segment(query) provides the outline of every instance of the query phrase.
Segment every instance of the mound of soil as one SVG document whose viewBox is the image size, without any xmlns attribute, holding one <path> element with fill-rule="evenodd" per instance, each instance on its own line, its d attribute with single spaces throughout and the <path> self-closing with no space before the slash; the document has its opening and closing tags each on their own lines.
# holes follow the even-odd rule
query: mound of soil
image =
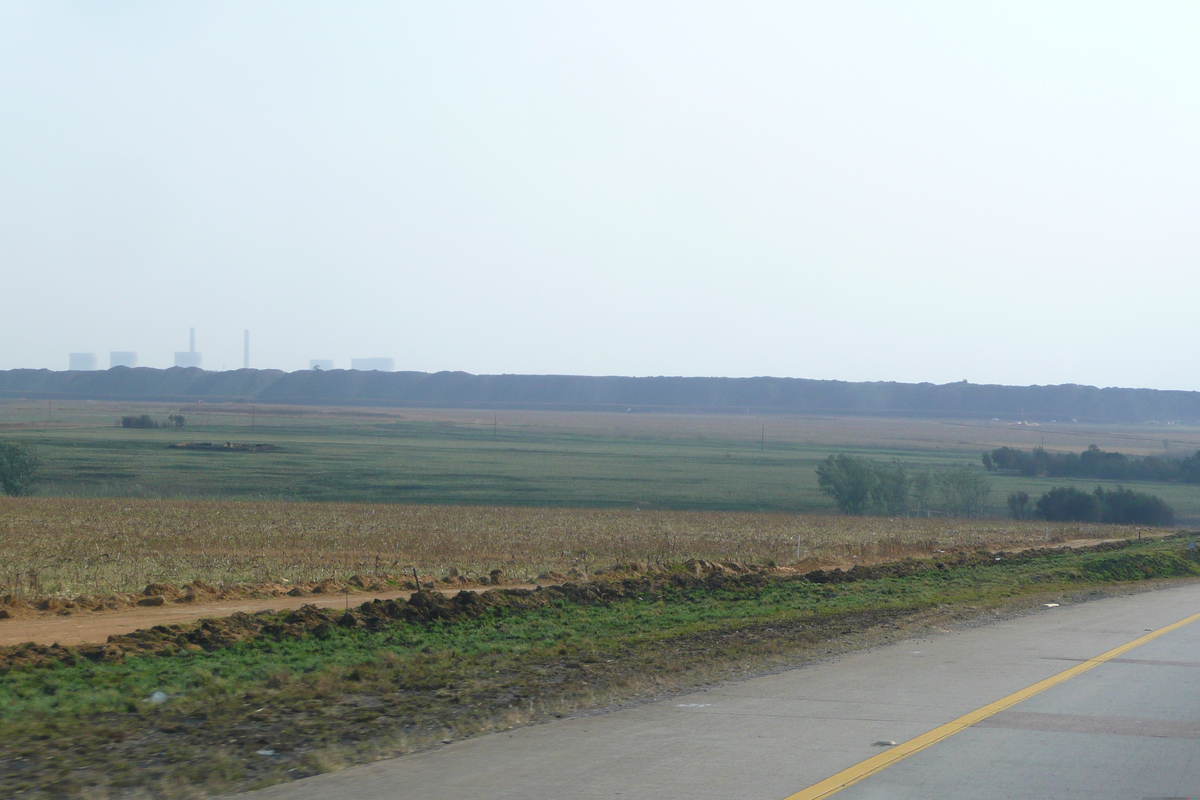
<svg viewBox="0 0 1200 800">
<path fill-rule="evenodd" d="M 459 592 L 452 597 L 437 591 L 417 591 L 407 599 L 372 600 L 345 612 L 308 605 L 287 613 L 267 611 L 165 626 L 161 625 L 127 634 L 110 636 L 105 644 L 68 647 L 30 643 L 0 649 L 0 672 L 60 663 L 71 664 L 79 660 L 112 661 L 135 655 L 217 649 L 259 636 L 281 639 L 326 635 L 334 626 L 375 630 L 400 622 L 413 623 L 453 622 L 493 613 L 519 612 L 562 602 L 590 605 L 656 597 L 667 591 L 753 587 L 760 588 L 777 581 L 805 581 L 818 584 L 839 583 L 907 576 L 954 567 L 994 564 L 998 561 L 1021 562 L 1081 550 L 1067 547 L 999 555 L 984 551 L 950 554 L 942 561 L 904 560 L 896 563 L 789 574 L 782 570 L 732 562 L 721 563 L 692 560 L 678 567 L 642 572 L 633 571 L 643 565 L 625 565 L 606 571 L 605 577 L 586 582 L 565 582 L 560 585 Z M 150 585 L 134 602 L 142 604 L 188 601 L 184 598 L 215 590 L 198 581 L 179 589 L 163 584 Z M 344 591 L 347 585 L 328 580 L 305 590 L 315 593 Z M 1130 546 L 1127 542 L 1108 542 L 1085 550 L 1089 552 L 1115 550 Z M 356 576 L 360 584 L 370 585 L 370 578 Z"/>
<path fill-rule="evenodd" d="M 218 587 L 198 580 L 179 586 L 163 583 L 154 583 L 135 593 L 116 593 L 100 598 L 83 595 L 75 597 L 48 596 L 26 600 L 11 594 L 0 596 L 0 620 L 21 617 L 52 614 L 63 616 L 86 612 L 116 611 L 137 607 L 151 607 L 172 604 L 197 604 L 246 599 L 266 599 L 283 596 L 294 597 L 414 590 L 416 586 L 412 580 L 390 574 L 368 575 L 353 575 L 344 582 L 332 580 L 280 584 L 276 583 L 244 584 Z M 422 581 L 423 588 L 433 588 L 433 584 Z"/>
</svg>

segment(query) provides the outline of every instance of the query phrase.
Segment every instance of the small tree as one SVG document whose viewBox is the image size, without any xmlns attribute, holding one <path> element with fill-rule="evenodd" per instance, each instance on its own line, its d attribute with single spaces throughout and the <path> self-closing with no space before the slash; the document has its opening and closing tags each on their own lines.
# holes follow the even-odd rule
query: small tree
<svg viewBox="0 0 1200 800">
<path fill-rule="evenodd" d="M 935 483 L 933 475 L 930 470 L 926 469 L 913 475 L 910 482 L 910 501 L 916 517 L 929 516 L 934 494 Z"/>
<path fill-rule="evenodd" d="M 894 461 L 889 465 L 875 465 L 875 479 L 871 488 L 871 500 L 874 508 L 885 515 L 899 515 L 907 513 L 909 503 L 910 481 L 906 468 L 898 461 Z"/>
<path fill-rule="evenodd" d="M 1026 492 L 1021 491 L 1010 493 L 1007 498 L 1007 503 L 1011 518 L 1018 520 L 1029 519 L 1031 515 L 1030 502 L 1030 495 Z"/>
<path fill-rule="evenodd" d="M 821 491 L 833 498 L 839 509 L 847 514 L 862 514 L 867 512 L 876 479 L 876 466 L 870 459 L 846 454 L 837 454 L 829 456 L 817 466 L 818 485 Z"/>
<path fill-rule="evenodd" d="M 22 442 L 0 441 L 0 486 L 6 495 L 19 496 L 30 494 L 35 475 L 40 465 L 40 460 L 34 447 Z"/>
<path fill-rule="evenodd" d="M 981 516 L 986 510 L 990 495 L 990 485 L 984 475 L 965 466 L 959 468 L 946 470 L 937 473 L 935 481 L 947 512 L 953 515 L 969 518 Z"/>
</svg>

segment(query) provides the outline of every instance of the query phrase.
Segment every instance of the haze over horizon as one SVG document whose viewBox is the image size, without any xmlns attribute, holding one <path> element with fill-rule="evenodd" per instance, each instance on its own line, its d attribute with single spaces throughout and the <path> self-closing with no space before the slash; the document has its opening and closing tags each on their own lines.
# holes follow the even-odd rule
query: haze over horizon
<svg viewBox="0 0 1200 800">
<path fill-rule="evenodd" d="M 866 381 L 1064 384 L 1200 390 L 1188 351 L 1198 290 L 1200 190 L 1200 8 L 1192 4 L 694 3 L 496 4 L 61 2 L 13 1 L 0 6 L 0 218 L 0 368 L 66 368 L 69 352 L 136 351 L 143 366 L 168 367 L 194 327 L 207 370 L 242 366 L 242 330 L 251 330 L 251 367 L 296 370 L 313 358 L 392 357 L 397 369 L 532 374 L 770 376 Z"/>
</svg>

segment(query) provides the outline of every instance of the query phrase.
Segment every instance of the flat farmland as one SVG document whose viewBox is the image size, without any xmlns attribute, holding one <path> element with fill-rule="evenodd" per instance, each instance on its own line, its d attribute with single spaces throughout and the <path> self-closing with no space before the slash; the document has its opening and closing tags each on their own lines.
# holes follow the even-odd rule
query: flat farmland
<svg viewBox="0 0 1200 800">
<path fill-rule="evenodd" d="M 1200 448 L 1200 429 L 1167 425 L 1107 426 L 1062 423 L 1028 426 L 1008 422 L 782 416 L 392 409 L 350 409 L 222 404 L 109 403 L 0 401 L 0 438 L 28 441 L 38 447 L 45 461 L 38 493 L 46 496 L 328 501 L 508 506 L 830 513 L 833 505 L 816 488 L 815 464 L 832 452 L 851 452 L 883 460 L 899 459 L 915 469 L 978 464 L 981 452 L 1002 446 L 1079 452 L 1090 444 L 1135 455 L 1191 454 Z M 1020 489 L 1034 495 L 1069 481 L 991 475 L 993 515 L 1003 515 L 1005 495 Z M 1200 489 L 1193 486 L 1146 484 L 1137 487 L 1164 496 L 1185 523 L 1200 518 Z M 164 421 L 168 413 L 180 413 L 188 420 L 183 431 L 116 428 L 119 416 L 147 414 Z M 273 444 L 275 452 L 207 452 L 170 449 L 168 445 L 183 441 Z"/>
<path fill-rule="evenodd" d="M 898 519 L 769 513 L 327 503 L 47 498 L 0 498 L 0 595 L 11 593 L 21 597 L 96 595 L 139 590 L 151 583 L 183 584 L 195 580 L 225 584 L 345 580 L 355 575 L 404 575 L 415 566 L 424 578 L 444 578 L 454 571 L 477 578 L 502 569 L 508 582 L 535 582 L 541 573 L 589 573 L 621 563 L 678 564 L 690 559 L 800 565 L 807 569 L 980 549 L 1017 549 L 1033 545 L 1133 536 L 1135 532 L 1114 526 L 1018 522 L 1002 519 Z"/>
<path fill-rule="evenodd" d="M 1011 521 L 1002 516 L 1008 490 L 1042 491 L 1052 483 L 991 475 L 993 509 L 985 519 L 842 517 L 816 488 L 815 465 L 832 452 L 849 452 L 920 469 L 979 464 L 980 452 L 1004 445 L 1079 450 L 1090 444 L 1130 453 L 1195 452 L 1200 432 L 1175 427 L 1031 428 L 995 422 L 732 416 L 395 410 L 16 401 L 0 404 L 0 437 L 35 444 L 44 462 L 34 496 L 0 499 L 0 591 L 9 626 L 36 625 L 43 640 L 69 646 L 18 644 L 0 650 L 0 795 L 33 797 L 162 798 L 225 795 L 478 735 L 796 664 L 960 621 L 1195 578 L 1194 536 L 1127 527 Z M 278 608 L 297 583 L 350 582 L 396 596 L 413 569 L 450 590 L 504 572 L 494 592 L 447 597 L 435 592 L 359 604 L 333 586 L 337 608 Z M 165 607 L 162 584 L 195 586 L 197 581 L 261 598 L 259 606 L 228 617 L 200 620 L 214 605 Z M 128 614 L 191 610 L 191 616 L 91 639 L 65 637 L 119 622 L 133 602 L 154 601 Z M 117 428 L 120 416 L 184 414 L 183 430 Z M 1200 515 L 1194 487 L 1146 484 L 1186 514 Z M 1087 550 L 1035 549 L 1010 558 L 992 552 L 1113 540 Z M 915 561 L 837 575 L 813 571 L 911 558 Z M 55 596 L 75 599 L 30 607 L 21 601 Z M 534 582 L 542 591 L 507 590 L 505 585 Z M 200 450 L 170 447 L 183 442 L 216 444 Z M 271 446 L 256 452 L 223 444 Z"/>
</svg>

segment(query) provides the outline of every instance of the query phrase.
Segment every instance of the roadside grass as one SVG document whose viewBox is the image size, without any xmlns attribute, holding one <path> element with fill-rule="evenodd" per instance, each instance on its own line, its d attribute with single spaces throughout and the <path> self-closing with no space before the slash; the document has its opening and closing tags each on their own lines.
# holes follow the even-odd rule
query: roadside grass
<svg viewBox="0 0 1200 800">
<path fill-rule="evenodd" d="M 1008 555 L 958 553 L 945 559 L 784 579 L 716 575 L 701 579 L 679 567 L 669 575 L 609 582 L 607 595 L 584 602 L 557 595 L 542 603 L 537 592 L 499 594 L 516 605 L 484 605 L 479 613 L 429 622 L 397 620 L 373 629 L 360 627 L 353 614 L 325 613 L 326 623 L 301 636 L 264 635 L 226 647 L 105 662 L 70 658 L 51 667 L 13 668 L 0 678 L 0 795 L 34 797 L 196 797 L 263 785 L 581 710 L 657 696 L 900 636 L 916 628 L 1061 599 L 1200 575 L 1195 534 L 1154 542 L 1130 542 L 1090 551 L 1045 551 Z M 149 702 L 154 691 L 168 695 L 164 703 Z"/>
</svg>

